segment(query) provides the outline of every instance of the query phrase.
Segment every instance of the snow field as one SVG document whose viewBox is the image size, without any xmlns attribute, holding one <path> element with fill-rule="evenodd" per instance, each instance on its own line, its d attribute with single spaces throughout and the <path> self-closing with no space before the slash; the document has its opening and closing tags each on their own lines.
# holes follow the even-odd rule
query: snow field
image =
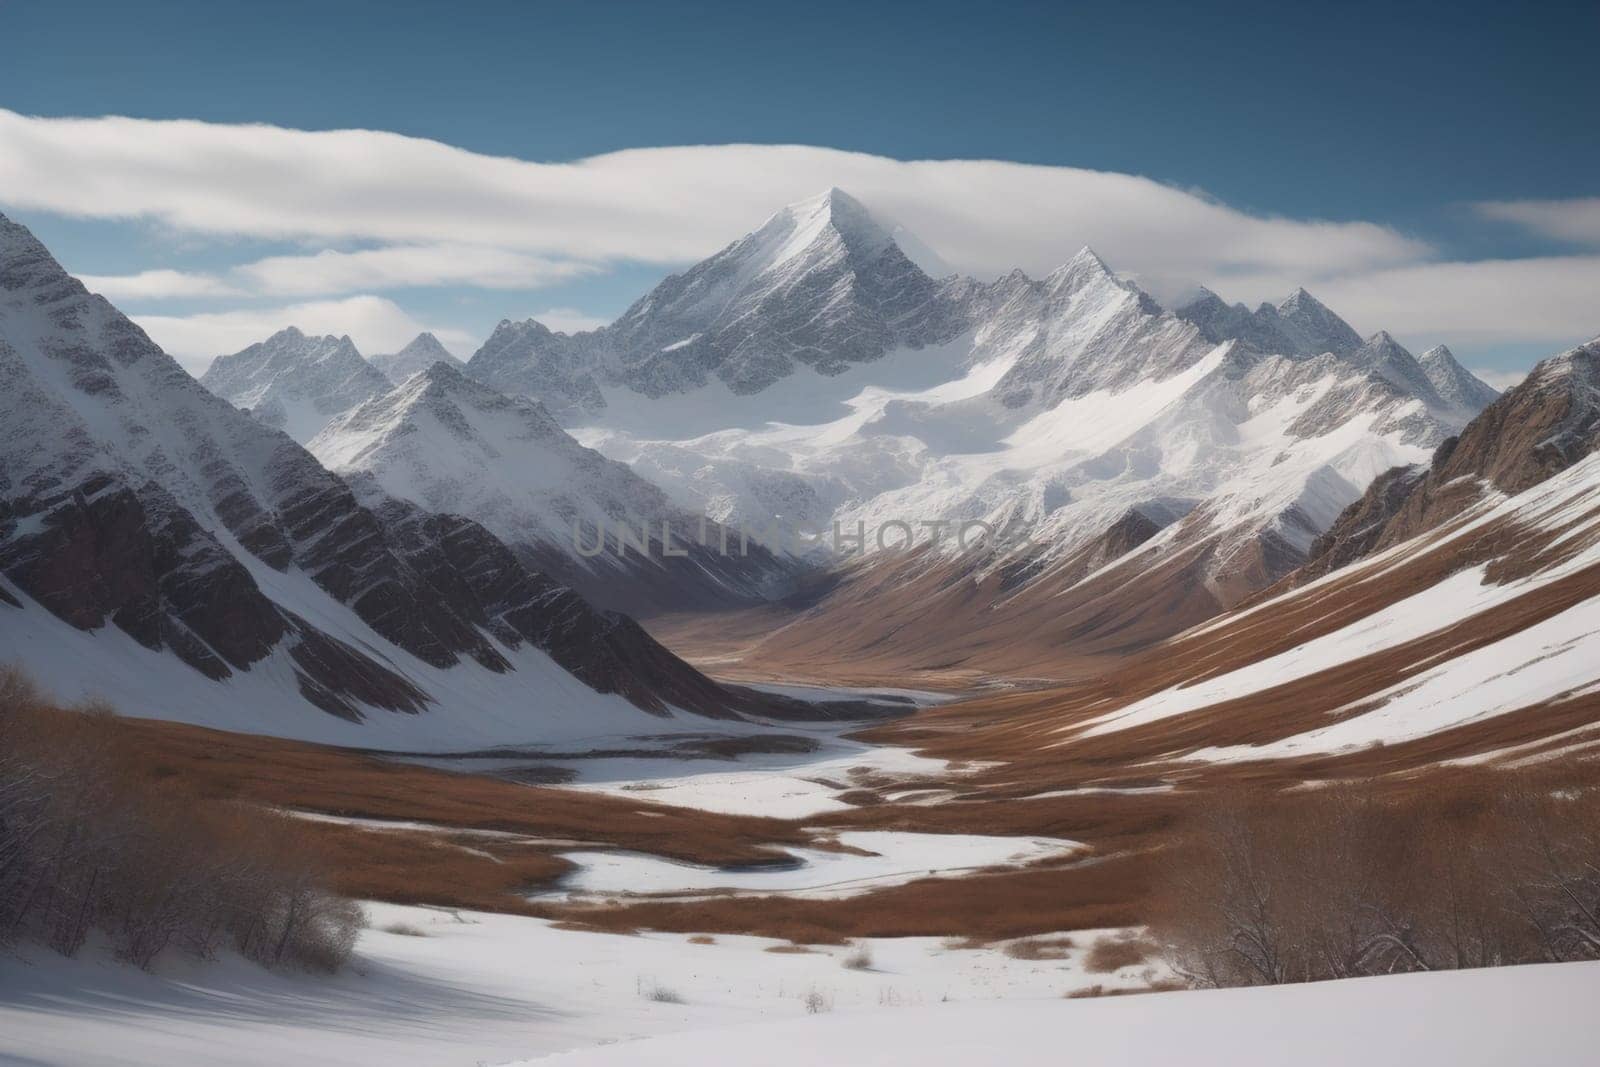
<svg viewBox="0 0 1600 1067">
<path fill-rule="evenodd" d="M 693 943 L 688 935 L 611 935 L 559 930 L 539 919 L 372 904 L 354 964 L 346 973 L 333 977 L 275 974 L 233 958 L 210 964 L 177 963 L 147 975 L 89 952 L 76 961 L 30 950 L 25 956 L 0 956 L 0 1063 L 57 1064 L 78 1067 L 214 1062 L 242 1065 L 427 1065 L 471 1067 L 683 1030 L 809 1018 L 808 999 L 825 1014 L 899 1016 L 904 1008 L 1007 997 L 1049 1000 L 1092 985 L 1134 989 L 1147 984 L 1143 966 L 1108 975 L 1087 974 L 1080 963 L 1095 938 L 1119 933 L 1077 934 L 1065 960 L 1018 960 L 995 948 L 950 948 L 937 938 L 869 939 L 862 943 L 872 960 L 865 970 L 842 965 L 855 948 L 820 947 L 810 952 L 767 952 L 785 943 L 750 937 L 716 937 L 711 944 Z"/>
</svg>

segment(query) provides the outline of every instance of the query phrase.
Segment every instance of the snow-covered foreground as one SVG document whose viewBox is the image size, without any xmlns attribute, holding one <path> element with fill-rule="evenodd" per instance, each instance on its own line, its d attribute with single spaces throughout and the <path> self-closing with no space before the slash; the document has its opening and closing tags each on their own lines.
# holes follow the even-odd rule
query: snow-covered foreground
<svg viewBox="0 0 1600 1067">
<path fill-rule="evenodd" d="M 1141 988 L 1149 978 L 1144 964 L 1107 975 L 1086 973 L 1081 962 L 1098 935 L 1077 933 L 1065 960 L 1016 960 L 995 949 L 949 949 L 937 938 L 876 939 L 865 942 L 873 963 L 866 970 L 843 967 L 844 947 L 804 952 L 769 952 L 782 942 L 752 937 L 722 937 L 700 945 L 680 934 L 611 935 L 558 930 L 542 920 L 371 904 L 371 922 L 349 971 L 333 978 L 271 973 L 233 958 L 212 964 L 168 963 L 149 975 L 93 955 L 69 961 L 43 951 L 0 957 L 0 1063 L 73 1065 L 286 1064 L 470 1065 L 496 1063 L 685 1030 L 715 1030 L 765 1021 L 802 1020 L 809 1026 L 807 999 L 831 1013 L 899 1018 L 905 1008 L 1014 997 L 1052 1004 L 1067 992 L 1098 984 L 1111 988 Z M 403 926 L 425 936 L 389 932 Z"/>
<path fill-rule="evenodd" d="M 43 952 L 0 957 L 0 1063 L 65 1065 L 284 1064 L 478 1065 L 530 1060 L 564 1065 L 799 1065 L 1134 1064 L 1176 1062 L 1219 1065 L 1572 1064 L 1588 1062 L 1596 1032 L 1590 1007 L 1600 992 L 1600 962 L 1443 973 L 1265 989 L 1070 1000 L 1064 995 L 1087 987 L 1140 988 L 1153 976 L 1143 965 L 1108 975 L 1086 974 L 1081 961 L 1098 935 L 1078 933 L 1064 960 L 1016 960 L 995 949 L 953 949 L 932 938 L 871 940 L 869 970 L 843 967 L 844 949 L 774 954 L 771 940 L 733 936 L 698 945 L 682 935 L 605 935 L 558 930 L 538 919 L 374 905 L 352 969 L 335 978 L 273 974 L 234 959 L 210 964 L 168 964 L 150 975 L 92 956 L 71 962 Z M 405 924 L 423 936 L 388 931 Z"/>
<path fill-rule="evenodd" d="M 854 1067 L 958 1067 L 986 1063 L 1044 1067 L 1183 1063 L 1192 1067 L 1438 1065 L 1458 1067 L 1592 1063 L 1597 1030 L 1591 1006 L 1600 990 L 1600 962 L 1410 975 L 1258 989 L 1177 993 L 1127 998 L 937 1005 L 890 1013 L 856 1013 L 713 1031 L 702 1031 L 540 1060 L 555 1067 L 715 1067 L 759 1063 L 774 1067 L 850 1064 Z"/>
</svg>

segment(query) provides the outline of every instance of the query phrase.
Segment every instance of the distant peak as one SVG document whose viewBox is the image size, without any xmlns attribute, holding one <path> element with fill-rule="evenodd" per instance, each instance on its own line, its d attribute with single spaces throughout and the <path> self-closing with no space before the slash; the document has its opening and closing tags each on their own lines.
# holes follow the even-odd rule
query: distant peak
<svg viewBox="0 0 1600 1067">
<path fill-rule="evenodd" d="M 399 354 L 407 355 L 417 353 L 445 352 L 444 346 L 438 340 L 435 335 L 430 332 L 424 331 L 418 335 L 401 350 Z"/>
<path fill-rule="evenodd" d="M 435 361 L 419 372 L 430 381 L 444 385 L 450 385 L 467 381 L 466 377 L 457 366 L 443 361 Z"/>
<path fill-rule="evenodd" d="M 531 317 L 524 320 L 518 320 L 502 319 L 497 325 L 494 331 L 494 335 L 505 335 L 518 336 L 530 333 L 541 336 L 551 334 L 551 330 L 537 319 Z"/>
<path fill-rule="evenodd" d="M 1368 337 L 1365 343 L 1371 346 L 1396 346 L 1399 344 L 1387 330 L 1380 330 Z"/>
<path fill-rule="evenodd" d="M 1092 248 L 1085 245 L 1066 263 L 1051 273 L 1045 280 L 1048 287 L 1055 291 L 1072 290 L 1099 279 L 1117 281 L 1111 270 Z"/>
<path fill-rule="evenodd" d="M 852 211 L 866 213 L 868 209 L 856 199 L 837 186 L 831 186 L 820 194 L 789 205 L 789 210 L 797 215 L 803 216 L 822 211 Z"/>
<path fill-rule="evenodd" d="M 793 219 L 798 230 L 806 230 L 830 223 L 843 234 L 869 235 L 886 241 L 890 239 L 887 227 L 880 223 L 860 201 L 837 187 L 831 187 L 821 194 L 788 206 L 783 213 Z"/>
<path fill-rule="evenodd" d="M 1176 307 L 1180 311 L 1205 307 L 1228 307 L 1227 302 L 1216 293 L 1205 286 L 1199 285 L 1192 290 L 1187 297 L 1177 302 Z"/>
<path fill-rule="evenodd" d="M 1068 263 L 1069 267 L 1081 265 L 1096 267 L 1107 274 L 1111 273 L 1109 268 L 1104 261 L 1095 251 L 1092 247 L 1086 244 L 1075 255 Z"/>
<path fill-rule="evenodd" d="M 1315 309 L 1326 311 L 1326 306 L 1303 287 L 1298 287 L 1278 304 L 1279 311 L 1291 311 L 1301 309 Z"/>
<path fill-rule="evenodd" d="M 841 242 L 852 255 L 871 257 L 895 242 L 888 226 L 877 220 L 863 204 L 835 186 L 816 196 L 788 205 L 775 214 L 759 229 L 731 247 L 753 252 L 770 267 L 787 262 L 821 242 Z"/>
<path fill-rule="evenodd" d="M 1442 344 L 1432 347 L 1423 353 L 1422 359 L 1426 361 L 1447 361 L 1455 362 L 1455 357 L 1449 348 Z"/>
</svg>

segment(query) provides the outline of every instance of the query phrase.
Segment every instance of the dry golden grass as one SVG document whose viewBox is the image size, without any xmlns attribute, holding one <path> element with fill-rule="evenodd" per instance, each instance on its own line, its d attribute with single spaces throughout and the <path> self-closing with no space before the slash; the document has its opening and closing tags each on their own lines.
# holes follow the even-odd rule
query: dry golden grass
<svg viewBox="0 0 1600 1067">
<path fill-rule="evenodd" d="M 1069 936 L 1055 938 L 1037 938 L 1014 941 L 1006 945 L 1003 951 L 1006 956 L 1013 959 L 1031 961 L 1058 960 L 1066 958 L 1075 943 Z"/>
<path fill-rule="evenodd" d="M 122 720 L 131 744 L 140 752 L 150 775 L 198 798 L 235 800 L 346 817 L 421 822 L 464 829 L 492 830 L 562 841 L 592 842 L 702 864 L 752 863 L 781 857 L 773 845 L 806 843 L 810 836 L 794 824 L 778 819 L 710 813 L 650 803 L 647 799 L 622 798 L 529 785 L 414 766 L 357 751 L 147 720 Z"/>
<path fill-rule="evenodd" d="M 1089 973 L 1110 973 L 1129 967 L 1140 965 L 1156 954 L 1157 946 L 1140 938 L 1100 938 L 1094 943 L 1085 959 L 1084 966 Z"/>
</svg>

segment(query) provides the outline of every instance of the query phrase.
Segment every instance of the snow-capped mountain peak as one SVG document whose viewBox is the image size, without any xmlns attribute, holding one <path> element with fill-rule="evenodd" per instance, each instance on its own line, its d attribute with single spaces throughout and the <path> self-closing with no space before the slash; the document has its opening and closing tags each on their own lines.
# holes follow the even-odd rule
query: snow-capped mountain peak
<svg viewBox="0 0 1600 1067">
<path fill-rule="evenodd" d="M 833 189 L 780 210 L 755 231 L 684 272 L 665 279 L 607 328 L 567 337 L 530 325 L 503 324 L 469 363 L 473 375 L 499 389 L 540 397 L 562 415 L 595 413 L 607 407 L 606 390 L 619 390 L 653 398 L 722 387 L 737 395 L 752 395 L 806 367 L 830 376 L 901 346 L 918 347 L 947 340 L 963 328 L 958 298 L 967 286 L 934 281 L 903 253 L 886 225 L 846 192 Z"/>
<path fill-rule="evenodd" d="M 627 312 L 617 325 L 622 328 L 670 316 L 678 320 L 707 319 L 699 325 L 714 327 L 718 319 L 796 285 L 810 272 L 847 271 L 852 273 L 869 269 L 874 260 L 895 244 L 888 228 L 878 222 L 860 202 L 836 187 L 781 209 L 757 230 L 680 276 L 686 282 L 670 295 L 662 292 L 673 278 Z"/>
<path fill-rule="evenodd" d="M 1419 360 L 1420 365 L 1437 392 L 1445 402 L 1459 408 L 1478 410 L 1493 402 L 1499 392 L 1475 376 L 1457 361 L 1447 346 L 1439 345 L 1425 352 Z"/>
<path fill-rule="evenodd" d="M 1296 343 L 1296 353 L 1310 355 L 1326 351 L 1344 354 L 1361 346 L 1362 339 L 1353 328 L 1324 304 L 1301 286 L 1288 296 L 1274 309 L 1281 329 L 1290 340 Z"/>
<path fill-rule="evenodd" d="M 802 253 L 818 241 L 837 239 L 855 256 L 873 256 L 894 241 L 890 230 L 876 220 L 864 205 L 837 187 L 832 187 L 818 196 L 787 206 L 757 232 L 757 236 L 782 237 L 769 267 L 775 267 Z"/>
<path fill-rule="evenodd" d="M 1311 294 L 1302 286 L 1297 286 L 1295 290 L 1287 296 L 1277 305 L 1280 312 L 1287 314 L 1301 312 L 1309 314 L 1331 314 L 1328 308 Z"/>
<path fill-rule="evenodd" d="M 1277 304 L 1263 303 L 1252 312 L 1243 304 L 1229 304 L 1211 290 L 1201 287 L 1193 298 L 1175 309 L 1174 314 L 1196 325 L 1208 341 L 1216 343 L 1231 339 L 1243 341 L 1259 352 L 1306 358 L 1329 352 L 1346 355 L 1361 347 L 1363 340 L 1352 327 L 1303 288 L 1298 288 Z"/>
<path fill-rule="evenodd" d="M 439 451 L 439 436 L 472 443 L 478 460 L 510 450 L 513 442 L 524 443 L 566 436 L 536 401 L 507 397 L 471 379 L 449 363 L 435 362 L 386 392 L 333 419 L 307 446 L 332 470 L 366 469 L 365 461 L 374 452 L 401 442 L 409 454 L 420 450 L 417 460 L 424 462 Z M 496 440 L 469 416 L 505 416 L 512 425 Z M 460 483 L 478 481 L 469 468 L 444 472 L 452 497 L 471 490 Z M 394 487 L 390 495 L 412 500 L 432 510 L 452 510 L 439 501 L 418 498 L 419 494 Z M 527 462 L 528 473 L 544 476 L 546 464 Z M 429 433 L 437 440 L 422 443 Z M 424 428 L 422 419 L 432 420 Z"/>
<path fill-rule="evenodd" d="M 1102 284 L 1123 285 L 1111 270 L 1092 248 L 1085 244 L 1072 258 L 1052 272 L 1044 280 L 1045 287 L 1051 294 L 1074 293 L 1091 284 Z"/>
<path fill-rule="evenodd" d="M 1355 366 L 1377 374 L 1394 385 L 1407 395 L 1422 401 L 1428 408 L 1436 410 L 1448 409 L 1454 406 L 1441 397 L 1427 373 L 1413 355 L 1385 330 L 1379 330 L 1366 340 L 1354 351 L 1344 357 Z"/>
<path fill-rule="evenodd" d="M 292 325 L 236 353 L 216 358 L 200 380 L 211 392 L 248 411 L 265 424 L 284 431 L 303 443 L 316 434 L 332 417 L 390 388 L 388 377 L 366 361 L 348 336 L 309 336 Z"/>
<path fill-rule="evenodd" d="M 436 363 L 442 362 L 461 368 L 465 364 L 447 350 L 431 332 L 423 332 L 398 352 L 391 354 L 369 356 L 369 361 L 383 373 L 392 383 L 397 384 Z"/>
</svg>

